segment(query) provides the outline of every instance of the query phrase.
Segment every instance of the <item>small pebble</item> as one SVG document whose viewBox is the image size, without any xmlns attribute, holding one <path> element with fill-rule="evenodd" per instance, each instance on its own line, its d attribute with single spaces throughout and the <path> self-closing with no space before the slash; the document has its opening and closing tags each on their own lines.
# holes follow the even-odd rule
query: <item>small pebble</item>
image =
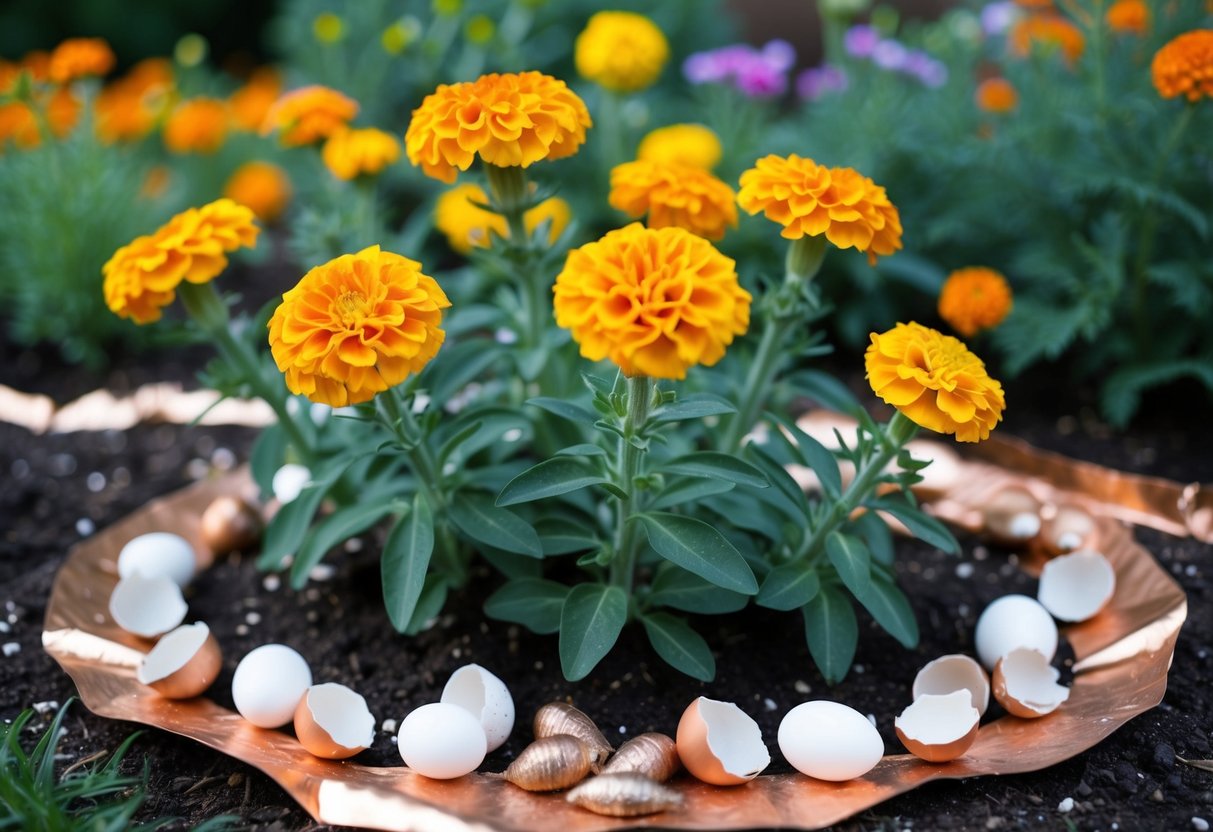
<svg viewBox="0 0 1213 832">
<path fill-rule="evenodd" d="M 221 471 L 227 471 L 233 468 L 237 461 L 236 456 L 231 450 L 225 447 L 220 447 L 215 450 L 211 457 L 211 464 L 217 469 Z"/>
<path fill-rule="evenodd" d="M 773 711 L 777 710 L 777 703 L 773 700 L 769 698 L 765 698 L 763 701 L 764 708 L 768 711 Z"/>
<path fill-rule="evenodd" d="M 5 657 L 10 657 L 20 652 L 21 648 L 20 644 L 16 642 L 7 642 L 0 647 L 0 652 L 2 652 Z"/>
<path fill-rule="evenodd" d="M 0 633 L 7 633 L 11 632 L 11 625 L 4 621 L 0 621 Z"/>
<path fill-rule="evenodd" d="M 326 564 L 318 564 L 309 571 L 309 579 L 318 582 L 323 582 L 331 580 L 334 575 L 336 570 L 333 566 Z"/>
<path fill-rule="evenodd" d="M 1070 813 L 1074 808 L 1074 804 L 1075 802 L 1072 797 L 1065 797 L 1058 805 L 1058 811 L 1062 813 Z"/>
<path fill-rule="evenodd" d="M 88 474 L 86 481 L 86 486 L 90 492 L 97 493 L 105 489 L 106 482 L 106 478 L 104 474 L 100 472 L 95 471 Z"/>
<path fill-rule="evenodd" d="M 1155 789 L 1150 798 L 1153 802 L 1161 803 L 1165 802 L 1165 799 L 1161 789 Z"/>
<path fill-rule="evenodd" d="M 974 574 L 975 568 L 972 563 L 966 562 L 962 562 L 956 566 L 955 573 L 958 578 L 964 579 L 968 579 Z"/>
<path fill-rule="evenodd" d="M 49 712 L 57 710 L 60 706 L 60 702 L 53 700 L 33 703 L 32 707 L 34 711 L 40 715 L 44 715 Z"/>
<path fill-rule="evenodd" d="M 803 695 L 808 695 L 811 691 L 810 686 L 802 680 L 796 680 L 794 684 L 794 688 L 796 692 Z"/>
<path fill-rule="evenodd" d="M 381 729 L 382 733 L 395 734 L 398 727 L 398 721 L 394 719 L 384 719 L 381 725 Z"/>
<path fill-rule="evenodd" d="M 247 625 L 243 624 L 236 625 L 235 631 L 236 635 L 240 636 L 244 636 L 249 633 L 249 629 Z"/>
<path fill-rule="evenodd" d="M 281 580 L 279 576 L 270 574 L 265 577 L 262 582 L 263 587 L 266 591 L 271 592 L 277 591 L 281 585 Z"/>
<path fill-rule="evenodd" d="M 1191 820 L 1193 828 L 1199 832 L 1208 832 L 1210 825 L 1208 821 L 1203 818 L 1194 815 Z"/>
<path fill-rule="evenodd" d="M 81 518 L 76 521 L 75 528 L 77 533 L 82 537 L 86 537 L 92 534 L 95 530 L 95 524 L 90 518 Z"/>
<path fill-rule="evenodd" d="M 618 730 L 621 735 L 626 733 L 627 731 L 626 726 L 621 725 Z"/>
<path fill-rule="evenodd" d="M 260 623 L 261 619 L 261 615 L 256 612 L 250 612 L 245 615 L 245 620 L 248 625 L 254 626 Z"/>
<path fill-rule="evenodd" d="M 1084 798 L 1088 797 L 1092 794 L 1093 790 L 1085 781 L 1080 781 L 1076 789 L 1079 796 Z"/>
</svg>

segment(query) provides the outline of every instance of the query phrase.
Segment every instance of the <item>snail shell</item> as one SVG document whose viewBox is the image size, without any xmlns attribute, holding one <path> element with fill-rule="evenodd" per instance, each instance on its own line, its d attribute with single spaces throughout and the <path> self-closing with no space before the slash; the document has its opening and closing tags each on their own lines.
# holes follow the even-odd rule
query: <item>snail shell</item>
<svg viewBox="0 0 1213 832">
<path fill-rule="evenodd" d="M 553 791 L 567 788 L 581 781 L 590 773 L 594 760 L 592 753 L 579 738 L 568 735 L 556 735 L 537 740 L 526 748 L 505 771 L 503 777 L 512 784 L 528 791 Z"/>
<path fill-rule="evenodd" d="M 635 773 L 643 775 L 659 783 L 666 781 L 681 768 L 681 761 L 677 753 L 675 741 L 666 735 L 658 733 L 644 733 L 630 740 L 620 747 L 603 769 L 603 773 Z"/>
<path fill-rule="evenodd" d="M 983 527 L 987 535 L 1000 544 L 1011 545 L 1022 543 L 1035 537 L 1041 529 L 1041 504 L 1032 494 L 1025 489 L 1013 486 L 1004 489 L 995 494 L 983 508 Z"/>
<path fill-rule="evenodd" d="M 568 794 L 566 798 L 568 802 L 595 813 L 615 817 L 632 817 L 657 813 L 681 808 L 683 800 L 680 794 L 643 775 L 631 772 L 605 773 L 582 784 Z"/>
<path fill-rule="evenodd" d="M 219 555 L 250 548 L 261 537 L 263 525 L 261 517 L 255 508 L 243 499 L 229 495 L 221 495 L 212 501 L 201 516 L 201 533 L 206 544 L 214 554 Z"/>
<path fill-rule="evenodd" d="M 568 735 L 579 739 L 591 752 L 594 762 L 594 770 L 596 774 L 614 750 L 596 725 L 587 715 L 571 705 L 561 702 L 554 702 L 542 706 L 535 714 L 533 725 L 534 735 L 538 739 L 561 735 Z"/>
</svg>

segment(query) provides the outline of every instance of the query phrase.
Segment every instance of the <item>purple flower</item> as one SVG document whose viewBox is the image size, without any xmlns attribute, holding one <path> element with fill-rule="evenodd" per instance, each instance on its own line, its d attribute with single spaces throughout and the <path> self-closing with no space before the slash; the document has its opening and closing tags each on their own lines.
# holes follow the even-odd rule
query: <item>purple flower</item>
<svg viewBox="0 0 1213 832">
<path fill-rule="evenodd" d="M 757 60 L 748 64 L 740 69 L 734 76 L 734 86 L 751 98 L 770 98 L 780 96 L 787 88 L 787 80 L 786 73 L 778 70 L 761 60 Z"/>
<path fill-rule="evenodd" d="M 762 47 L 761 56 L 765 63 L 773 69 L 780 72 L 786 72 L 794 66 L 796 61 L 796 53 L 794 48 L 789 42 L 779 39 L 774 39 Z"/>
<path fill-rule="evenodd" d="M 1014 2 L 1004 0 L 1000 2 L 993 2 L 983 8 L 980 15 L 981 25 L 984 33 L 988 36 L 994 36 L 1002 34 L 1011 26 L 1019 15 L 1019 11 Z"/>
<path fill-rule="evenodd" d="M 824 65 L 807 69 L 800 73 L 796 81 L 796 89 L 799 96 L 804 100 L 813 101 L 817 100 L 832 92 L 841 92 L 848 87 L 848 77 L 841 67 L 825 64 Z"/>
<path fill-rule="evenodd" d="M 786 41 L 772 40 L 760 51 L 747 44 L 737 44 L 710 51 L 695 53 L 687 58 L 683 66 L 683 74 L 691 84 L 716 83 L 729 83 L 749 97 L 773 97 L 782 94 L 787 88 L 787 72 L 795 64 L 795 50 Z"/>
<path fill-rule="evenodd" d="M 906 47 L 896 40 L 886 39 L 877 43 L 871 55 L 873 63 L 885 70 L 896 71 L 902 70 L 905 66 L 906 61 L 909 56 L 909 52 Z"/>
<path fill-rule="evenodd" d="M 862 24 L 850 27 L 844 35 L 844 48 L 848 55 L 855 58 L 870 58 L 881 40 L 881 35 L 874 27 Z"/>
<path fill-rule="evenodd" d="M 937 88 L 942 86 L 946 83 L 948 75 L 946 65 L 920 50 L 911 50 L 905 54 L 900 70 L 906 74 L 914 77 L 926 86 L 932 88 Z"/>
</svg>

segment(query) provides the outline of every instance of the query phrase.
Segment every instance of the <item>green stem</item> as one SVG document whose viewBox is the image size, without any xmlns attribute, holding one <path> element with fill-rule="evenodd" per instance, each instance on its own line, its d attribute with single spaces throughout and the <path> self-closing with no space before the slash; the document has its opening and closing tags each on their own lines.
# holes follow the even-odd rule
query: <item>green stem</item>
<svg viewBox="0 0 1213 832">
<path fill-rule="evenodd" d="M 1094 81 L 1096 109 L 1101 122 L 1106 122 L 1107 116 L 1107 92 L 1105 58 L 1106 26 L 1104 18 L 1104 0 L 1094 0 L 1094 5 L 1091 24 Z"/>
<path fill-rule="evenodd" d="M 739 449 L 744 438 L 753 427 L 769 393 L 784 356 L 783 346 L 792 324 L 791 319 L 767 319 L 759 345 L 750 365 L 739 399 L 739 411 L 731 416 L 720 450 L 726 453 L 731 453 Z"/>
<path fill-rule="evenodd" d="M 529 188 L 525 173 L 521 167 L 502 167 L 484 165 L 494 205 L 506 219 L 515 272 L 516 286 L 523 315 L 521 339 L 525 348 L 536 348 L 542 345 L 545 325 L 549 316 L 544 313 L 551 307 L 544 292 L 548 287 L 539 271 L 534 268 L 539 252 L 526 229 L 525 214 L 529 204 Z"/>
<path fill-rule="evenodd" d="M 628 495 L 619 501 L 616 534 L 616 553 L 610 565 L 610 583 L 624 590 L 631 597 L 637 554 L 637 523 L 632 520 L 638 508 L 635 480 L 640 472 L 640 464 L 644 451 L 632 441 L 641 437 L 647 421 L 653 396 L 653 381 L 645 375 L 627 378 L 627 410 L 623 424 L 623 434 L 620 438 L 617 463 L 616 485 Z"/>
<path fill-rule="evenodd" d="M 609 174 L 612 169 L 627 160 L 629 156 L 625 143 L 622 114 L 622 100 L 618 93 L 600 87 L 601 116 L 596 121 L 597 128 L 601 136 L 601 153 L 603 169 Z"/>
</svg>

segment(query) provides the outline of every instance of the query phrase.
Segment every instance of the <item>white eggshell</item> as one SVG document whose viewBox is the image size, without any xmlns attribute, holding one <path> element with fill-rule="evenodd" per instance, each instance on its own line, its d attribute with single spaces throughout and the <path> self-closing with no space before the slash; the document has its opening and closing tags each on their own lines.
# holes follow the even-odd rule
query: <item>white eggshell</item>
<svg viewBox="0 0 1213 832">
<path fill-rule="evenodd" d="M 515 706 L 507 687 L 502 680 L 480 665 L 470 664 L 460 668 L 451 676 L 443 690 L 440 701 L 465 708 L 479 720 L 486 735 L 488 752 L 494 751 L 508 739 L 515 721 Z"/>
<path fill-rule="evenodd" d="M 269 644 L 253 649 L 238 664 L 232 682 L 232 695 L 235 706 L 244 718 L 255 725 L 265 728 L 278 728 L 292 721 L 298 704 L 312 683 L 312 674 L 306 661 L 295 649 L 279 644 Z"/>
<path fill-rule="evenodd" d="M 1107 603 L 1114 593 L 1116 581 L 1114 568 L 1105 556 L 1093 550 L 1081 550 L 1049 560 L 1041 572 L 1037 599 L 1056 619 L 1069 622 L 1085 621 L 1098 613 Z"/>
<path fill-rule="evenodd" d="M 182 587 L 186 586 L 194 576 L 197 564 L 195 551 L 188 541 L 178 535 L 165 532 L 154 532 L 135 537 L 125 544 L 119 554 L 117 564 L 120 578 L 128 578 L 137 573 L 146 578 L 166 576 Z"/>
<path fill-rule="evenodd" d="M 778 744 L 787 761 L 800 772 L 814 778 L 831 781 L 844 781 L 859 777 L 871 770 L 883 757 L 884 745 L 878 731 L 864 715 L 850 707 L 832 701 L 818 700 L 804 703 L 793 708 L 783 719 L 778 730 Z"/>
<path fill-rule="evenodd" d="M 272 478 L 271 487 L 274 495 L 280 503 L 285 504 L 295 500 L 311 479 L 311 474 L 309 469 L 303 465 L 288 463 L 277 470 Z"/>
<path fill-rule="evenodd" d="M 487 740 L 479 719 L 463 707 L 448 703 L 430 703 L 412 711 L 401 723 L 398 734 L 398 748 L 406 765 L 419 774 L 432 779 L 452 779 L 471 773 L 482 763 L 487 751 Z"/>
<path fill-rule="evenodd" d="M 126 631 L 145 638 L 154 638 L 172 630 L 181 624 L 188 610 L 179 585 L 168 576 L 145 577 L 140 573 L 136 573 L 119 581 L 112 591 L 109 602 L 109 612 L 115 623 Z"/>
<path fill-rule="evenodd" d="M 1018 594 L 1005 596 L 994 601 L 982 612 L 977 624 L 975 636 L 975 645 L 979 658 L 987 670 L 992 670 L 997 661 L 1011 651 L 1018 648 L 1029 648 L 1038 650 L 1049 662 L 1056 653 L 1058 641 L 1058 631 L 1051 615 L 1038 601 Z"/>
</svg>

